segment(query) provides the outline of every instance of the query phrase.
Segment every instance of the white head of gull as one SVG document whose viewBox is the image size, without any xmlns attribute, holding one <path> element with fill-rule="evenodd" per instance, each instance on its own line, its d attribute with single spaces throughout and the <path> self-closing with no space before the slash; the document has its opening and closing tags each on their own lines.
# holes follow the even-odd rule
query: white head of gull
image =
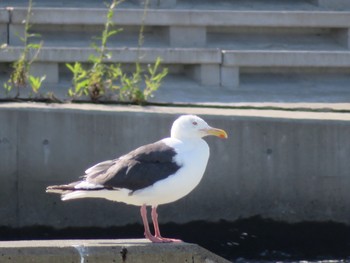
<svg viewBox="0 0 350 263">
<path fill-rule="evenodd" d="M 102 198 L 113 201 L 120 202 L 141 207 L 141 214 L 146 238 L 153 242 L 177 242 L 181 240 L 162 237 L 159 229 L 157 209 L 159 205 L 173 202 L 187 195 L 196 187 L 203 177 L 209 157 L 209 148 L 207 144 L 202 138 L 211 135 L 226 139 L 228 134 L 223 130 L 211 127 L 202 119 L 194 115 L 184 115 L 176 119 L 171 128 L 171 136 L 151 144 L 142 146 L 119 158 L 99 163 L 86 170 L 83 180 L 67 184 L 50 186 L 45 190 L 50 193 L 60 193 L 62 201 L 83 198 Z M 151 215 L 155 232 L 154 236 L 150 231 L 147 216 L 147 205 L 152 207 Z"/>
</svg>

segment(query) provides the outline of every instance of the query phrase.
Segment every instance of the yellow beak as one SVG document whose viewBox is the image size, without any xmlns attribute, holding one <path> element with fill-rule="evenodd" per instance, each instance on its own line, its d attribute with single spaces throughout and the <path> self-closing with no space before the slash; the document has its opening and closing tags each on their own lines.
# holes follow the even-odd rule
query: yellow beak
<svg viewBox="0 0 350 263">
<path fill-rule="evenodd" d="M 224 139 L 228 138 L 228 136 L 226 132 L 224 130 L 211 127 L 207 129 L 203 129 L 203 133 L 204 131 L 207 135 L 211 135 L 216 136 L 220 138 L 226 138 Z"/>
</svg>

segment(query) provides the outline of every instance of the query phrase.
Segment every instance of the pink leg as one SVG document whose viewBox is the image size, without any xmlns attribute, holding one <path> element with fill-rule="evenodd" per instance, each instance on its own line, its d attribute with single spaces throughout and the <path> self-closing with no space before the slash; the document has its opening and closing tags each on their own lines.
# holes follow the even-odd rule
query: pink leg
<svg viewBox="0 0 350 263">
<path fill-rule="evenodd" d="M 145 232 L 144 233 L 145 237 L 151 241 L 151 242 L 158 243 L 163 242 L 162 239 L 152 235 L 150 231 L 147 216 L 147 210 L 146 205 L 142 205 L 140 210 Z"/>
<path fill-rule="evenodd" d="M 155 236 L 161 238 L 161 237 L 158 221 L 158 217 L 157 210 L 156 212 L 157 207 L 152 207 L 152 209 L 151 214 L 154 227 L 155 232 Z"/>
<path fill-rule="evenodd" d="M 154 227 L 155 231 L 155 236 L 156 238 L 160 238 L 162 241 L 163 242 L 182 242 L 182 241 L 178 239 L 164 238 L 161 236 L 158 221 L 158 215 L 156 209 L 158 208 L 155 206 L 156 207 L 152 207 L 152 209 L 151 214 Z"/>
</svg>

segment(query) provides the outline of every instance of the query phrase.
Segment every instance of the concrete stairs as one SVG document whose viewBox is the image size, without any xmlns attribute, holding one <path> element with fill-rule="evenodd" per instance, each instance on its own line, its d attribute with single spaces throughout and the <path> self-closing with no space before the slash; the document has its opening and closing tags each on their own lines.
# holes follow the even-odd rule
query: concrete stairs
<svg viewBox="0 0 350 263">
<path fill-rule="evenodd" d="M 145 42 L 141 50 L 137 48 L 138 31 L 143 17 L 142 1 L 134 0 L 125 2 L 118 8 L 114 17 L 115 24 L 125 30 L 110 40 L 109 47 L 113 57 L 107 62 L 131 65 L 141 53 L 141 62 L 145 64 L 154 62 L 159 55 L 165 66 L 169 67 L 170 74 L 154 100 L 161 102 L 168 102 L 229 104 L 241 102 L 343 102 L 350 101 L 349 85 L 350 81 L 350 2 L 345 0 L 281 1 L 241 0 L 231 1 L 225 0 L 215 1 L 177 0 L 150 1 L 150 8 L 145 19 Z M 31 20 L 33 33 L 40 33 L 44 44 L 33 70 L 33 74 L 41 75 L 45 74 L 47 85 L 64 96 L 69 85 L 70 76 L 64 64 L 75 61 L 86 62 L 93 49 L 89 47 L 92 37 L 100 35 L 105 19 L 106 9 L 101 3 L 94 1 L 56 1 L 52 3 L 39 0 L 35 2 Z M 18 37 L 23 31 L 23 23 L 26 13 L 26 1 L 15 0 L 11 2 L 12 8 L 6 8 L 6 2 L 0 5 L 0 42 L 8 42 L 9 50 L 0 52 L 0 66 L 6 76 L 8 63 L 16 60 L 21 49 L 21 43 Z"/>
</svg>

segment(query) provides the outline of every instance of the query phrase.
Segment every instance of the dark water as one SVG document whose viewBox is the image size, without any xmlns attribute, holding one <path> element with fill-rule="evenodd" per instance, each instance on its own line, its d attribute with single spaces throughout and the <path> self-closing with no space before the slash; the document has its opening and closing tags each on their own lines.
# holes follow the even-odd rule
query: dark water
<svg viewBox="0 0 350 263">
<path fill-rule="evenodd" d="M 261 262 L 265 261 L 276 262 L 308 261 L 337 260 L 341 262 L 350 262 L 350 227 L 336 223 L 315 223 L 311 222 L 294 224 L 289 224 L 256 218 L 252 218 L 233 222 L 222 221 L 217 223 L 211 223 L 199 221 L 181 225 L 169 223 L 160 226 L 163 236 L 178 238 L 190 243 L 196 243 L 221 256 L 231 261 L 244 262 L 251 261 Z M 57 230 L 49 227 L 39 226 L 16 229 L 5 227 L 0 227 L 1 239 L 6 240 L 59 239 L 82 239 L 125 238 L 143 238 L 143 227 L 139 225 L 129 225 L 124 227 L 96 228 L 70 228 Z"/>
</svg>

